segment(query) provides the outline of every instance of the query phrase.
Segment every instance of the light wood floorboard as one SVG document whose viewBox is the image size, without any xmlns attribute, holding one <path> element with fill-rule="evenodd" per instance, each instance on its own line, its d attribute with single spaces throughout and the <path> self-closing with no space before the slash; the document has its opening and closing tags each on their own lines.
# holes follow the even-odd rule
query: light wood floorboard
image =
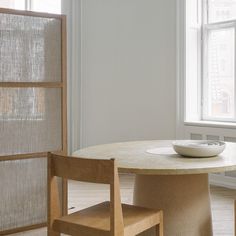
<svg viewBox="0 0 236 236">
<path fill-rule="evenodd" d="M 211 186 L 212 212 L 214 236 L 234 236 L 234 230 L 233 215 L 234 217 L 233 204 L 235 198 L 236 200 L 236 190 L 234 190 L 213 186 Z M 109 190 L 107 185 L 99 185 L 95 184 L 81 183 L 73 181 L 69 181 L 69 208 L 73 208 L 68 212 L 72 212 L 109 199 Z M 121 188 L 122 202 L 127 203 L 132 203 L 133 191 L 134 175 L 122 175 L 120 179 L 121 184 Z M 35 230 L 22 233 L 14 234 L 14 236 L 46 236 L 46 228 Z"/>
</svg>

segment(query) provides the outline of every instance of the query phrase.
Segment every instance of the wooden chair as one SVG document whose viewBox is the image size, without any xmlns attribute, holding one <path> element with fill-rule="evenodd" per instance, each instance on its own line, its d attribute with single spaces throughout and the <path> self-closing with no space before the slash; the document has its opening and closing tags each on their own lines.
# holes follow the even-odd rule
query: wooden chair
<svg viewBox="0 0 236 236">
<path fill-rule="evenodd" d="M 163 216 L 162 211 L 154 210 L 125 204 L 121 204 L 120 195 L 118 171 L 114 159 L 108 160 L 99 160 L 60 156 L 52 153 L 48 153 L 48 236 L 57 236 L 61 233 L 77 236 L 134 236 L 152 227 L 155 227 L 157 235 L 163 236 Z M 105 202 L 65 216 L 61 215 L 58 190 L 57 187 L 56 176 L 79 181 L 96 183 L 109 184 L 110 186 L 110 202 Z"/>
<path fill-rule="evenodd" d="M 236 199 L 234 202 L 234 235 L 236 236 Z"/>
</svg>

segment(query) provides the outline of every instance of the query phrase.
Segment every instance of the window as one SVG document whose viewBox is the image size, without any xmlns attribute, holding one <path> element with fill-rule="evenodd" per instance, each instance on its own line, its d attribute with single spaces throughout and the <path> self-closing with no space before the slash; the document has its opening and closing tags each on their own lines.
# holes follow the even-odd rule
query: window
<svg viewBox="0 0 236 236">
<path fill-rule="evenodd" d="M 0 0 L 0 7 L 5 8 L 9 8 L 21 10 L 26 10 L 43 12 L 59 14 L 61 13 L 61 0 Z"/>
<path fill-rule="evenodd" d="M 9 8 L 21 10 L 25 10 L 26 9 L 25 6 L 26 6 L 25 4 L 25 0 L 0 0 L 0 7 L 3 8 Z"/>
<path fill-rule="evenodd" d="M 236 78 L 235 74 L 236 36 L 236 0 L 187 0 L 186 3 L 186 94 L 186 120 L 190 121 L 194 120 L 236 122 Z"/>
<path fill-rule="evenodd" d="M 45 12 L 60 14 L 61 12 L 61 0 L 31 0 L 29 6 L 30 6 L 30 10 L 34 11 Z"/>
</svg>

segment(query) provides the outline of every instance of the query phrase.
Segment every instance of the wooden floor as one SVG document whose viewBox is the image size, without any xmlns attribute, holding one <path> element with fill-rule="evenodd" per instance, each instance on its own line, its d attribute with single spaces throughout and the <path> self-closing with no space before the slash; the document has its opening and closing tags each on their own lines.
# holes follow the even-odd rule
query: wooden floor
<svg viewBox="0 0 236 236">
<path fill-rule="evenodd" d="M 234 231 L 233 216 L 234 214 L 233 209 L 233 202 L 236 197 L 236 190 L 232 190 L 224 188 L 219 187 L 211 186 L 212 210 L 213 220 L 214 236 L 234 236 Z M 108 186 L 104 185 L 97 185 L 84 183 L 80 183 L 73 181 L 69 181 L 69 208 L 71 208 L 70 213 L 77 210 L 100 202 L 109 199 L 109 191 Z M 132 203 L 132 198 L 133 188 L 134 176 L 130 175 L 122 175 L 120 179 L 121 183 L 122 202 L 127 203 Z M 46 236 L 46 229 L 44 228 L 38 230 L 30 231 L 23 233 L 14 234 L 14 236 Z"/>
</svg>

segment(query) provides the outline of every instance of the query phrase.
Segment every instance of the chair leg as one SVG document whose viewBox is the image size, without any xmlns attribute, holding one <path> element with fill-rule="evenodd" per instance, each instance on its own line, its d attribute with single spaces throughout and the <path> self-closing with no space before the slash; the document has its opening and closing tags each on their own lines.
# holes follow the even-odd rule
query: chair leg
<svg viewBox="0 0 236 236">
<path fill-rule="evenodd" d="M 236 199 L 234 202 L 234 235 L 236 236 Z"/>
<path fill-rule="evenodd" d="M 159 225 L 158 223 L 156 226 L 156 235 L 160 236 L 164 236 L 164 230 L 163 226 L 164 228 L 163 223 L 163 213 L 161 210 L 160 219 Z"/>
<path fill-rule="evenodd" d="M 163 232 L 163 224 L 161 223 L 157 225 L 156 226 L 156 235 L 159 236 L 163 236 L 164 235 Z"/>
<path fill-rule="evenodd" d="M 50 229 L 48 229 L 47 236 L 60 236 L 60 233 L 54 231 Z"/>
</svg>

